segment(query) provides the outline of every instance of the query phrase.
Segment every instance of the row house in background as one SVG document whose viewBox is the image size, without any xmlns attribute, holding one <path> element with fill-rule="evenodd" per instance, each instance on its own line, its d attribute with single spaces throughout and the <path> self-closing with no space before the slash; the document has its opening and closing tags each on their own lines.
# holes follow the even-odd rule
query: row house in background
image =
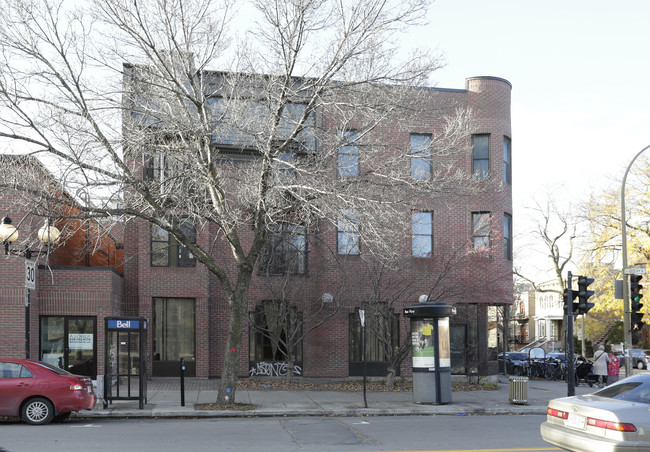
<svg viewBox="0 0 650 452">
<path fill-rule="evenodd" d="M 410 173 L 413 178 L 427 178 L 435 164 L 426 150 L 441 110 L 451 103 L 474 109 L 475 131 L 468 144 L 473 151 L 450 163 L 477 178 L 493 182 L 491 190 L 463 196 L 449 194 L 422 200 L 422 209 L 404 213 L 412 218 L 409 234 L 397 230 L 395 239 L 403 244 L 401 264 L 382 285 L 396 289 L 390 301 L 392 317 L 378 321 L 377 330 L 390 330 L 393 349 L 412 339 L 402 309 L 416 302 L 421 294 L 429 294 L 444 268 L 442 263 L 451 253 L 450 244 L 462 244 L 479 252 L 466 266 L 448 275 L 449 297 L 442 300 L 455 305 L 459 313 L 450 320 L 452 373 L 490 375 L 497 374 L 496 352 L 500 347 L 492 310 L 512 304 L 512 138 L 510 111 L 511 83 L 496 77 L 468 77 L 465 89 L 418 89 L 417 94 L 430 104 L 431 114 L 413 118 L 413 130 L 391 129 L 389 125 L 376 131 L 411 151 Z M 130 219 L 105 235 L 107 241 L 99 247 L 109 258 L 97 262 L 94 254 L 70 255 L 70 249 L 83 249 L 83 229 L 79 228 L 48 256 L 48 267 L 39 267 L 37 289 L 31 292 L 31 355 L 52 362 L 60 358 L 76 372 L 93 376 L 103 373 L 103 321 L 105 316 L 142 316 L 149 320 L 149 376 L 175 376 L 180 358 L 185 360 L 188 376 L 219 377 L 223 360 L 228 312 L 227 303 L 218 281 L 174 236 L 141 219 Z M 370 265 L 353 212 L 343 212 L 337 224 L 312 230 L 299 225 L 279 224 L 271 235 L 259 259 L 248 296 L 249 324 L 241 345 L 240 376 L 286 373 L 288 356 L 294 361 L 294 373 L 307 377 L 346 377 L 363 375 L 362 329 L 358 310 L 369 308 L 375 267 Z M 0 269 L 3 284 L 0 294 L 4 314 L 0 320 L 4 333 L 0 340 L 2 355 L 23 356 L 24 318 L 24 263 L 19 256 L 1 256 Z M 362 169 L 359 156 L 363 149 L 353 130 L 347 130 L 349 145 L 342 147 L 330 177 L 352 177 Z M 189 220 L 181 225 L 186 234 L 227 261 L 231 253 L 213 226 L 203 227 Z M 369 375 L 386 375 L 389 357 L 382 336 L 368 334 L 365 353 Z M 142 179 L 166 177 L 167 169 L 163 155 L 151 156 L 146 149 L 130 150 L 131 165 L 142 165 Z M 238 136 L 228 133 L 213 137 L 214 149 L 229 150 L 231 159 L 224 158 L 224 164 L 252 156 L 236 152 Z M 276 288 L 289 281 L 293 297 L 304 302 L 279 317 Z M 28 217 L 3 197 L 0 206 L 13 218 Z M 315 119 L 323 125 L 334 119 L 335 113 L 323 108 Z M 410 376 L 410 359 L 406 358 L 396 372 Z M 22 221 L 20 228 L 25 238 L 34 232 Z M 317 305 L 322 322 L 312 315 Z M 284 346 L 292 343 L 291 354 Z"/>
</svg>

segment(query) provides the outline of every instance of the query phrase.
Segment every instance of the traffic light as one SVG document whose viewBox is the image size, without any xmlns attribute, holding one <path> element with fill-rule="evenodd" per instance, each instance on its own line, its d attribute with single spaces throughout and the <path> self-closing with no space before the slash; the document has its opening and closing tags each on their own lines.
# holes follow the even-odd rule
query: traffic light
<svg viewBox="0 0 650 452">
<path fill-rule="evenodd" d="M 564 311 L 565 315 L 574 315 L 578 310 L 578 291 L 566 289 L 564 289 L 563 297 L 564 307 Z M 570 310 L 569 308 L 569 292 L 571 292 L 572 300 L 572 305 Z"/>
<path fill-rule="evenodd" d="M 583 314 L 587 313 L 590 309 L 594 307 L 594 303 L 589 303 L 588 300 L 590 297 L 594 295 L 594 291 L 588 290 L 588 286 L 594 282 L 594 279 L 583 276 L 578 276 L 578 314 Z"/>
<path fill-rule="evenodd" d="M 643 314 L 641 311 L 643 304 L 639 302 L 644 295 L 640 291 L 644 288 L 640 283 L 643 275 L 630 275 L 630 290 L 631 312 L 631 330 L 639 330 L 644 326 L 643 318 Z"/>
</svg>

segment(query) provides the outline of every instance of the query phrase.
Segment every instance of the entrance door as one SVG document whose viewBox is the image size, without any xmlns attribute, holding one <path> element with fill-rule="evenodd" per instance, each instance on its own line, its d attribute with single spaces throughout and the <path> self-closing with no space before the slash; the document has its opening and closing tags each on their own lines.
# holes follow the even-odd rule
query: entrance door
<svg viewBox="0 0 650 452">
<path fill-rule="evenodd" d="M 72 373 L 96 378 L 97 369 L 96 348 L 96 317 L 84 317 L 68 316 L 64 317 L 52 316 L 41 316 L 40 334 L 41 360 L 56 366 L 60 366 Z"/>
<path fill-rule="evenodd" d="M 153 337 L 153 376 L 179 376 L 180 359 L 184 358 L 186 367 L 185 376 L 195 376 L 195 306 L 194 299 L 176 298 L 154 298 L 153 323 L 154 330 Z"/>
</svg>

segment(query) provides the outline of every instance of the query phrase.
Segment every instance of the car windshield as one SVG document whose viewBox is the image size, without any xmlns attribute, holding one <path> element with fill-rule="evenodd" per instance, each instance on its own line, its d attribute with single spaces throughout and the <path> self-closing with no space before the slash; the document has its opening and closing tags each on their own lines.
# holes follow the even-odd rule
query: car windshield
<svg viewBox="0 0 650 452">
<path fill-rule="evenodd" d="M 528 357 L 529 356 L 525 353 L 511 353 L 507 356 L 512 360 L 526 360 Z"/>
<path fill-rule="evenodd" d="M 47 363 L 41 362 L 35 362 L 35 364 L 47 369 L 60 375 L 74 375 L 69 372 L 65 370 L 51 365 Z"/>
<path fill-rule="evenodd" d="M 597 396 L 610 398 L 632 402 L 650 404 L 650 386 L 638 381 L 634 381 L 610 386 L 594 393 Z"/>
</svg>

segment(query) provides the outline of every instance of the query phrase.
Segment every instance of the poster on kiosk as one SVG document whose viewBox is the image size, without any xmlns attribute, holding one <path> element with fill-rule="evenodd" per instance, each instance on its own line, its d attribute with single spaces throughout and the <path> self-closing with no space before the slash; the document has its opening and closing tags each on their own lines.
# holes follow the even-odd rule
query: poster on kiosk
<svg viewBox="0 0 650 452">
<path fill-rule="evenodd" d="M 432 318 L 412 319 L 412 336 L 413 368 L 427 369 L 432 372 L 436 367 L 435 345 L 433 336 L 435 333 L 434 322 L 438 322 L 438 344 L 439 354 L 438 358 L 440 368 L 451 368 L 449 330 L 449 317 L 442 317 L 440 318 Z"/>
</svg>

